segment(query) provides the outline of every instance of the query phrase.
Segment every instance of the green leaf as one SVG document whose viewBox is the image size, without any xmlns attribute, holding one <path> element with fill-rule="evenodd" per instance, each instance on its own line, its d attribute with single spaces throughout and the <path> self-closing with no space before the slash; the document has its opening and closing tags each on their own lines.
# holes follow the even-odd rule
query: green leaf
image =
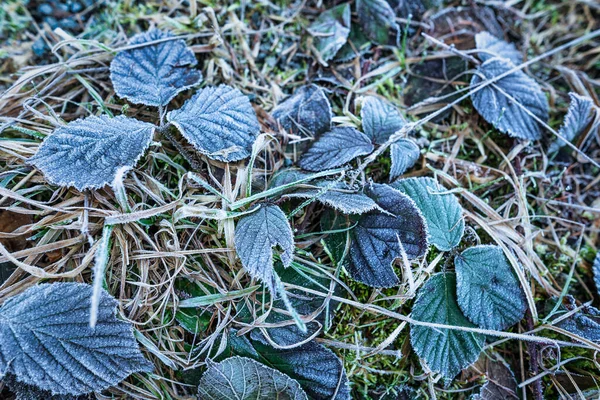
<svg viewBox="0 0 600 400">
<path fill-rule="evenodd" d="M 198 392 L 200 400 L 230 400 L 234 399 L 241 400 L 271 399 L 298 400 L 308 399 L 305 393 L 297 382 L 287 376 L 252 359 L 235 356 L 218 363 L 208 362 L 208 369 L 200 380 Z"/>
<path fill-rule="evenodd" d="M 390 184 L 395 188 L 406 194 L 415 202 L 425 218 L 427 224 L 430 242 L 440 250 L 444 251 L 448 251 L 457 246 L 460 242 L 464 233 L 464 229 L 463 210 L 454 194 L 446 193 L 446 189 L 439 184 L 434 179 L 427 177 L 419 177 L 400 180 Z"/>
<path fill-rule="evenodd" d="M 480 334 L 451 329 L 438 328 L 416 325 L 412 325 L 410 334 L 412 346 L 418 356 L 423 359 L 432 371 L 439 373 L 449 380 L 454 378 L 460 371 L 477 360 L 484 342 L 484 336 Z M 417 321 L 463 327 L 475 327 L 463 315 L 456 301 L 456 278 L 455 273 L 436 273 L 420 289 L 412 310 L 412 318 Z"/>
<path fill-rule="evenodd" d="M 390 5 L 384 0 L 357 0 L 356 5 L 356 10 L 359 18 L 359 22 L 366 36 L 376 43 L 386 45 L 388 42 L 391 31 L 395 36 L 399 35 L 400 28 L 395 21 L 396 16 Z"/>
<path fill-rule="evenodd" d="M 350 7 L 347 2 L 322 13 L 313 23 L 309 28 L 309 33 L 315 37 L 315 47 L 320 54 L 322 59 L 325 61 L 331 60 L 346 42 L 350 31 Z"/>
<path fill-rule="evenodd" d="M 496 246 L 482 245 L 468 248 L 455 258 L 455 265 L 458 285 L 457 289 L 458 303 L 465 315 L 470 321 L 483 328 L 494 330 L 502 330 L 517 323 L 522 319 L 527 308 L 526 301 L 518 280 L 500 248 Z"/>
</svg>

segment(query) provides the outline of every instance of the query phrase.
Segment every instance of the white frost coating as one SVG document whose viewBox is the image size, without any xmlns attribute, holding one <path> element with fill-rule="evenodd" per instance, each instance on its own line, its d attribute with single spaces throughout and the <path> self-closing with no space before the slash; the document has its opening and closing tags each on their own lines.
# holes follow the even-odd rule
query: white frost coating
<svg viewBox="0 0 600 400">
<path fill-rule="evenodd" d="M 369 197 L 363 193 L 354 190 L 350 190 L 347 185 L 341 182 L 329 181 L 318 181 L 313 184 L 318 188 L 312 189 L 302 189 L 283 195 L 283 197 L 308 199 L 315 198 L 315 200 L 345 214 L 363 214 L 373 210 L 378 209 L 378 205 Z"/>
<path fill-rule="evenodd" d="M 93 116 L 83 119 L 79 119 L 57 129 L 45 139 L 34 156 L 29 159 L 28 163 L 37 167 L 42 171 L 49 182 L 62 186 L 71 186 L 81 191 L 88 189 L 98 189 L 112 182 L 121 168 L 135 166 L 151 142 L 156 127 L 152 124 L 121 116 L 110 118 L 106 116 Z"/>
<path fill-rule="evenodd" d="M 226 85 L 221 85 L 217 87 L 208 87 L 199 91 L 178 110 L 171 111 L 167 115 L 167 120 L 177 127 L 184 137 L 200 152 L 213 159 L 225 162 L 239 161 L 250 156 L 253 144 L 260 132 L 260 127 L 254 110 L 248 98 L 238 90 Z"/>
<path fill-rule="evenodd" d="M 197 64 L 194 54 L 182 39 L 170 40 L 164 40 L 174 37 L 170 34 L 156 29 L 152 29 L 147 32 L 134 36 L 129 43 L 130 46 L 139 45 L 155 41 L 162 41 L 155 44 L 142 46 L 119 52 L 111 62 L 110 71 L 110 77 L 117 95 L 134 103 L 152 106 L 165 106 L 180 92 L 196 85 L 201 82 L 202 76 L 199 70 L 192 68 Z"/>
<path fill-rule="evenodd" d="M 414 166 L 420 155 L 420 149 L 416 143 L 409 139 L 401 139 L 390 145 L 391 170 L 390 171 L 390 181 L 402 175 L 410 168 Z"/>
<path fill-rule="evenodd" d="M 272 293 L 276 293 L 277 281 L 273 268 L 273 247 L 280 246 L 283 251 L 279 254 L 284 267 L 291 265 L 294 249 L 294 239 L 292 230 L 286 216 L 280 208 L 275 205 L 264 203 L 259 206 L 258 210 L 249 215 L 245 216 L 238 221 L 235 231 L 235 247 L 244 267 L 251 276 L 265 283 Z"/>
<path fill-rule="evenodd" d="M 387 101 L 374 96 L 367 96 L 362 103 L 361 114 L 363 131 L 374 143 L 379 144 L 385 143 L 391 135 L 395 133 L 405 126 L 407 122 L 396 107 Z"/>
<path fill-rule="evenodd" d="M 351 127 L 336 127 L 319 137 L 308 151 L 304 153 L 299 163 L 300 167 L 306 170 L 318 172 L 323 171 L 341 166 L 351 161 L 358 156 L 369 154 L 375 149 L 369 138 L 361 132 Z"/>
<path fill-rule="evenodd" d="M 522 54 L 516 48 L 514 44 L 507 42 L 492 35 L 489 32 L 485 31 L 475 35 L 476 47 L 478 50 L 482 50 L 478 53 L 479 58 L 483 61 L 496 57 L 506 58 L 516 65 L 522 64 L 523 60 Z"/>
<path fill-rule="evenodd" d="M 153 370 L 153 365 L 144 358 L 134 337 L 131 325 L 116 318 L 117 301 L 102 289 L 99 295 L 99 304 L 96 328 L 92 329 L 88 325 L 89 312 L 93 290 L 90 285 L 75 283 L 38 284 L 6 301 L 0 309 L 0 371 L 14 375 L 17 381 L 56 394 L 80 395 L 92 392 L 99 392 L 117 384 L 134 372 L 149 372 Z"/>
<path fill-rule="evenodd" d="M 299 88 L 272 111 L 273 118 L 279 122 L 283 128 L 295 135 L 314 137 L 330 130 L 333 115 L 330 104 L 322 88 L 316 85 L 310 84 Z"/>
<path fill-rule="evenodd" d="M 576 137 L 586 129 L 595 118 L 596 120 L 595 127 L 591 129 L 597 129 L 598 119 L 598 112 L 591 98 L 581 96 L 575 93 L 569 93 L 570 99 L 570 103 L 567 114 L 562 125 L 557 133 L 569 142 L 573 141 Z M 556 151 L 565 145 L 564 141 L 558 138 L 550 146 L 549 152 L 551 153 Z"/>
<path fill-rule="evenodd" d="M 490 85 L 470 95 L 475 108 L 484 119 L 502 132 L 524 140 L 536 140 L 542 137 L 542 127 L 525 109 L 545 123 L 548 119 L 548 102 L 546 97 L 537 82 L 528 76 L 522 70 L 518 70 Z M 515 66 L 510 60 L 502 58 L 493 58 L 479 66 L 477 73 L 472 76 L 471 88 L 487 80 L 492 79 L 515 68 Z"/>
<path fill-rule="evenodd" d="M 208 362 L 208 368 L 200 380 L 198 391 L 199 400 L 230 400 L 234 399 L 241 400 L 272 399 L 307 400 L 306 394 L 297 381 L 278 371 L 249 358 L 234 356 L 218 363 Z"/>
</svg>

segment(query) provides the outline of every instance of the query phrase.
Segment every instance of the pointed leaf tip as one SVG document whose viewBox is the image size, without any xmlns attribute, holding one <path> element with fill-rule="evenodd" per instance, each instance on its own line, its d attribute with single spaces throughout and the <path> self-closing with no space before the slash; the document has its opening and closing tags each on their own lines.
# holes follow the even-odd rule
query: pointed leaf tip
<svg viewBox="0 0 600 400">
<path fill-rule="evenodd" d="M 338 167 L 348 163 L 359 156 L 370 154 L 375 148 L 368 137 L 354 128 L 350 127 L 336 127 L 319 137 L 308 151 L 304 153 L 299 163 L 300 167 L 306 170 L 319 172 Z"/>
<path fill-rule="evenodd" d="M 194 54 L 186 45 L 185 41 L 178 39 L 166 40 L 174 37 L 170 34 L 156 29 L 152 29 L 147 32 L 136 35 L 131 40 L 128 47 L 137 46 L 118 53 L 110 64 L 110 77 L 117 95 L 134 103 L 152 106 L 165 106 L 180 92 L 194 86 L 200 82 L 202 78 L 201 72 L 193 67 L 197 64 Z M 160 41 L 150 45 L 143 45 L 155 41 Z"/>
<path fill-rule="evenodd" d="M 40 169 L 51 183 L 62 186 L 72 186 L 81 191 L 88 189 L 97 189 L 113 182 L 115 177 L 126 168 L 134 167 L 139 159 L 150 144 L 154 134 L 155 126 L 151 124 L 122 116 L 111 118 L 107 116 L 93 116 L 83 119 L 79 119 L 57 129 L 45 139 L 34 156 L 29 159 L 28 163 Z"/>
<path fill-rule="evenodd" d="M 166 119 L 175 125 L 186 139 L 200 152 L 212 159 L 224 162 L 230 162 L 242 160 L 250 156 L 252 150 L 252 146 L 260 132 L 260 127 L 254 110 L 248 98 L 238 90 L 226 85 L 221 85 L 217 87 L 207 87 L 197 92 L 193 97 L 186 101 L 180 109 L 169 112 Z"/>
<path fill-rule="evenodd" d="M 244 267 L 251 276 L 265 283 L 272 293 L 276 293 L 277 279 L 274 272 L 273 253 L 275 246 L 280 246 L 282 250 L 280 257 L 284 266 L 289 266 L 292 261 L 294 249 L 294 239 L 292 230 L 286 216 L 278 206 L 264 203 L 258 206 L 258 210 L 240 219 L 237 224 L 235 231 L 235 247 Z"/>
</svg>

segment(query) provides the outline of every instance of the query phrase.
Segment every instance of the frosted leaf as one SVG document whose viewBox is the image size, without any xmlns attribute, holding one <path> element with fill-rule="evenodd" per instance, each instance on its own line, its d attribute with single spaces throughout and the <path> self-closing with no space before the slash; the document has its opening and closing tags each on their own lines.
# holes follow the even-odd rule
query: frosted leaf
<svg viewBox="0 0 600 400">
<path fill-rule="evenodd" d="M 427 177 L 419 177 L 400 180 L 393 183 L 392 186 L 404 193 L 414 201 L 423 214 L 427 223 L 430 242 L 440 250 L 444 251 L 448 251 L 457 246 L 460 242 L 464 233 L 464 221 L 462 215 L 463 211 L 456 197 L 450 193 L 445 193 L 446 189 L 439 184 L 434 179 Z"/>
<path fill-rule="evenodd" d="M 134 103 L 152 106 L 165 106 L 180 92 L 194 86 L 200 82 L 202 78 L 201 72 L 193 67 L 197 64 L 194 54 L 186 45 L 185 41 L 180 39 L 161 41 L 174 37 L 170 34 L 156 29 L 152 29 L 147 32 L 134 36 L 129 43 L 130 46 L 139 45 L 155 41 L 162 42 L 153 44 L 122 51 L 117 54 L 111 63 L 110 70 L 110 77 L 117 95 Z"/>
<path fill-rule="evenodd" d="M 309 28 L 309 32 L 315 37 L 315 47 L 324 61 L 331 60 L 346 42 L 350 31 L 350 5 L 347 3 L 335 7 L 322 13 L 313 23 Z"/>
<path fill-rule="evenodd" d="M 285 130 L 290 132 L 295 135 L 314 137 L 323 133 L 331 129 L 332 110 L 329 101 L 321 88 L 313 84 L 299 88 L 289 97 L 275 108 L 272 112 L 273 118 L 278 121 Z"/>
<path fill-rule="evenodd" d="M 92 400 L 95 396 L 89 394 L 76 396 L 65 394 L 61 394 L 53 395 L 51 392 L 38 389 L 36 386 L 25 384 L 17 381 L 15 375 L 9 374 L 3 377 L 2 381 L 10 390 L 15 396 L 14 400 Z"/>
<path fill-rule="evenodd" d="M 306 170 L 313 171 L 323 171 L 344 165 L 351 161 L 355 158 L 362 155 L 370 154 L 375 148 L 368 137 L 359 131 L 351 127 L 336 127 L 324 134 L 315 141 L 310 149 L 304 153 L 299 163 L 300 167 Z"/>
<path fill-rule="evenodd" d="M 518 65 L 523 62 L 522 54 L 516 48 L 514 44 L 505 41 L 494 36 L 488 32 L 484 31 L 476 34 L 475 36 L 476 48 L 481 51 L 477 54 L 482 61 L 486 61 L 495 57 L 505 58 L 511 61 L 513 64 Z"/>
<path fill-rule="evenodd" d="M 14 374 L 17 381 L 57 394 L 79 395 L 96 391 L 101 391 L 117 384 L 131 374 L 137 372 L 151 372 L 153 367 L 142 355 L 133 334 L 131 324 L 116 319 L 117 301 L 102 289 L 96 328 L 89 328 L 89 313 L 92 290 L 90 285 L 75 283 L 38 284 L 6 301 L 0 310 L 0 373 Z"/>
<path fill-rule="evenodd" d="M 350 250 L 350 262 L 347 269 L 352 278 L 373 287 L 391 287 L 400 283 L 392 267 L 393 261 L 401 256 L 401 244 L 409 260 L 425 254 L 428 246 L 426 223 L 414 202 L 401 192 L 387 185 L 374 184 L 365 191 L 377 204 L 385 212 L 375 211 L 362 215 L 357 224 L 351 232 L 352 238 Z"/>
<path fill-rule="evenodd" d="M 564 119 L 564 121 L 558 132 L 558 134 L 568 141 L 571 142 L 581 133 L 587 128 L 594 119 L 596 114 L 594 104 L 591 98 L 581 96 L 575 93 L 569 93 L 570 99 L 570 103 L 567 114 Z M 549 152 L 554 152 L 556 151 L 565 145 L 564 140 L 556 139 L 550 147 Z"/>
<path fill-rule="evenodd" d="M 476 361 L 484 343 L 484 335 L 452 329 L 436 328 L 417 325 L 411 325 L 410 337 L 412 346 L 418 356 L 425 361 L 431 370 L 440 374 L 449 380 L 454 378 L 460 371 Z M 411 313 L 412 319 L 423 322 L 465 327 L 475 327 L 462 314 L 456 300 L 456 278 L 454 273 L 439 273 L 432 276 L 419 291 Z"/>
<path fill-rule="evenodd" d="M 600 310 L 590 305 L 585 305 L 573 314 L 555 324 L 559 328 L 566 330 L 588 340 L 596 342 L 600 342 Z M 552 318 L 558 318 L 563 317 L 564 314 L 573 310 L 577 307 L 577 305 L 572 297 L 566 295 L 565 300 L 565 304 L 561 304 L 559 309 L 560 311 Z M 557 301 L 554 297 L 552 305 Z"/>
<path fill-rule="evenodd" d="M 399 34 L 400 28 L 395 20 L 396 16 L 390 5 L 384 0 L 357 0 L 356 5 L 356 9 L 361 27 L 366 35 L 373 41 L 378 44 L 387 44 L 391 32 L 395 36 Z"/>
<path fill-rule="evenodd" d="M 406 123 L 406 121 L 397 108 L 392 104 L 375 96 L 368 96 L 363 100 L 361 111 L 362 125 L 364 133 L 376 144 L 382 144 L 386 142 L 390 136 L 401 129 Z"/>
<path fill-rule="evenodd" d="M 522 70 L 518 70 L 490 85 L 476 92 L 471 94 L 473 105 L 482 117 L 500 131 L 514 137 L 526 140 L 538 140 L 542 134 L 542 126 L 520 106 L 522 106 L 545 123 L 548 119 L 548 101 L 537 82 L 530 78 Z M 513 69 L 514 65 L 508 59 L 494 58 L 485 62 L 478 67 L 478 73 L 474 74 L 471 81 L 472 88 L 485 81 L 493 78 Z M 506 96 L 512 97 L 515 101 Z"/>
<path fill-rule="evenodd" d="M 458 303 L 466 317 L 472 322 L 484 329 L 503 330 L 519 322 L 523 317 L 527 308 L 526 300 L 518 280 L 500 248 L 496 246 L 482 245 L 468 248 L 455 258 Z"/>
<path fill-rule="evenodd" d="M 311 399 L 318 400 L 350 400 L 350 392 L 346 372 L 341 361 L 333 352 L 322 345 L 312 341 L 301 346 L 288 349 L 274 349 L 259 331 L 253 330 L 251 334 L 251 342 L 254 349 L 260 356 L 262 361 L 299 382 Z"/>
<path fill-rule="evenodd" d="M 233 399 L 242 400 L 268 399 L 307 400 L 306 394 L 295 380 L 278 371 L 249 358 L 234 356 L 218 363 L 208 362 L 208 368 L 200 380 L 198 392 L 200 400 L 229 400 Z"/>
<path fill-rule="evenodd" d="M 269 187 L 272 188 L 291 184 L 300 180 L 309 178 L 312 175 L 299 169 L 288 168 L 283 170 L 278 171 L 274 176 L 271 181 Z M 307 184 L 311 181 L 307 181 L 306 184 Z"/>
<path fill-rule="evenodd" d="M 177 127 L 184 137 L 200 152 L 215 160 L 226 162 L 236 161 L 246 158 L 251 154 L 252 146 L 260 132 L 260 127 L 255 112 L 246 96 L 237 89 L 224 85 L 216 87 L 208 87 L 199 91 L 178 110 L 171 111 L 167 115 L 167 120 Z"/>
<path fill-rule="evenodd" d="M 294 250 L 294 239 L 292 230 L 286 216 L 278 206 L 264 203 L 259 206 L 258 210 L 240 219 L 236 225 L 235 234 L 235 247 L 245 269 L 253 277 L 265 283 L 272 293 L 275 293 L 276 279 L 273 263 L 273 247 L 278 246 L 283 250 L 279 255 L 285 268 L 291 264 Z"/>
<path fill-rule="evenodd" d="M 285 197 L 292 198 L 302 198 L 306 199 L 314 197 L 318 201 L 343 213 L 348 214 L 363 214 L 367 212 L 378 208 L 377 204 L 369 197 L 362 193 L 349 189 L 347 185 L 341 182 L 323 181 L 319 181 L 314 184 L 318 188 L 312 189 L 301 189 L 285 195 Z"/>
<path fill-rule="evenodd" d="M 72 186 L 81 191 L 88 189 L 97 189 L 113 182 L 115 176 L 125 168 L 134 167 L 151 142 L 155 129 L 154 125 L 123 116 L 112 118 L 105 116 L 93 116 L 83 119 L 79 119 L 57 129 L 45 139 L 34 156 L 27 161 L 41 170 L 50 183 L 62 186 Z"/>
<path fill-rule="evenodd" d="M 390 172 L 390 181 L 404 174 L 409 168 L 413 167 L 419 158 L 420 154 L 420 149 L 416 143 L 409 139 L 400 139 L 390 146 L 391 167 Z"/>
</svg>

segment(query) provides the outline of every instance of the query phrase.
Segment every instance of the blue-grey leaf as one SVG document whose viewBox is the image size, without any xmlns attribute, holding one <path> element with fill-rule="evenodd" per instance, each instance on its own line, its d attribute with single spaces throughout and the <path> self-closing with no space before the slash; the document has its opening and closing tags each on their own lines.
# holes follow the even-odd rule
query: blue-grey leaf
<svg viewBox="0 0 600 400">
<path fill-rule="evenodd" d="M 556 323 L 555 326 L 568 331 L 586 339 L 596 342 L 600 342 L 600 310 L 590 305 L 585 305 L 578 310 L 578 311 Z M 577 306 L 574 299 L 570 296 L 566 296 L 564 302 L 559 307 L 559 312 L 552 318 L 560 318 L 567 312 L 574 310 Z M 557 299 L 553 298 L 548 302 L 547 306 L 555 304 Z"/>
<path fill-rule="evenodd" d="M 53 395 L 50 391 L 41 390 L 33 385 L 28 385 L 18 381 L 14 375 L 10 374 L 3 377 L 2 381 L 10 390 L 15 396 L 14 400 L 92 400 L 96 396 L 89 394 L 76 396 L 72 395 L 60 394 Z"/>
<path fill-rule="evenodd" d="M 56 394 L 79 395 L 106 389 L 119 383 L 133 372 L 151 372 L 153 367 L 142 355 L 133 334 L 131 324 L 116 319 L 117 301 L 102 289 L 96 328 L 89 328 L 89 312 L 92 293 L 92 286 L 76 283 L 38 284 L 6 301 L 0 310 L 0 374 L 13 374 L 17 381 Z"/>
<path fill-rule="evenodd" d="M 436 328 L 418 325 L 411 325 L 410 337 L 412 346 L 418 356 L 425 361 L 431 370 L 439 373 L 447 379 L 452 379 L 462 370 L 477 360 L 484 343 L 484 335 L 452 329 Z M 454 273 L 447 272 L 433 275 L 420 289 L 413 307 L 411 317 L 416 321 L 463 327 L 474 327 L 461 312 L 456 300 L 456 278 Z"/>
<path fill-rule="evenodd" d="M 386 0 L 357 0 L 356 5 L 356 9 L 360 24 L 367 37 L 377 44 L 387 44 L 391 33 L 395 38 L 399 34 L 400 28 L 395 20 L 396 16 L 393 10 Z"/>
<path fill-rule="evenodd" d="M 318 86 L 311 84 L 299 88 L 289 97 L 275 108 L 272 112 L 273 118 L 278 121 L 285 130 L 295 135 L 300 135 L 304 137 L 314 137 L 330 130 L 331 129 L 332 111 L 329 101 L 322 89 Z"/>
<path fill-rule="evenodd" d="M 359 131 L 351 127 L 336 127 L 324 134 L 315 141 L 310 149 L 304 153 L 299 163 L 300 167 L 306 170 L 313 171 L 322 171 L 344 165 L 359 156 L 369 154 L 375 149 L 369 138 Z"/>
<path fill-rule="evenodd" d="M 304 400 L 308 399 L 305 393 L 297 382 L 286 375 L 276 370 L 249 358 L 234 356 L 218 363 L 208 362 L 208 368 L 200 380 L 198 391 L 199 400 L 246 400 L 269 399 Z"/>
<path fill-rule="evenodd" d="M 494 36 L 487 31 L 483 31 L 475 35 L 476 48 L 479 50 L 478 56 L 482 61 L 486 61 L 495 57 L 505 58 L 511 61 L 513 64 L 518 65 L 523 62 L 522 54 L 516 48 L 514 44 L 505 42 L 505 41 Z"/>
<path fill-rule="evenodd" d="M 420 149 L 416 143 L 409 139 L 401 139 L 391 144 L 390 149 L 391 166 L 390 173 L 390 180 L 393 180 L 405 173 L 409 168 L 413 167 L 419 158 L 420 154 Z"/>
<path fill-rule="evenodd" d="M 464 221 L 462 215 L 463 211 L 456 197 L 439 184 L 434 179 L 427 177 L 419 177 L 400 180 L 390 184 L 395 188 L 409 196 L 416 204 L 423 214 L 427 223 L 430 242 L 442 251 L 448 251 L 457 246 L 460 242 L 464 233 Z"/>
<path fill-rule="evenodd" d="M 527 308 L 525 297 L 518 280 L 500 248 L 496 246 L 486 245 L 479 245 L 467 249 L 455 258 L 458 303 L 466 317 L 472 322 L 485 329 L 498 330 L 503 330 L 519 322 L 523 317 Z"/>
<path fill-rule="evenodd" d="M 350 30 L 350 5 L 345 3 L 324 12 L 313 22 L 309 28 L 309 32 L 315 37 L 315 47 L 324 61 L 328 61 L 333 58 L 340 49 L 346 43 Z"/>
<path fill-rule="evenodd" d="M 292 230 L 286 216 L 278 206 L 264 203 L 258 206 L 258 210 L 240 219 L 237 224 L 235 231 L 235 247 L 244 267 L 251 276 L 265 283 L 272 293 L 275 293 L 276 281 L 273 262 L 273 248 L 278 245 L 282 250 L 280 257 L 282 262 L 285 267 L 289 266 L 292 261 L 294 249 L 294 239 Z"/>
<path fill-rule="evenodd" d="M 402 256 L 402 248 L 410 260 L 425 254 L 428 246 L 426 223 L 415 203 L 408 197 L 401 192 L 387 185 L 373 184 L 366 190 L 366 194 L 370 196 L 384 212 L 374 211 L 362 216 L 352 231 L 352 240 L 350 250 L 350 263 L 347 269 L 353 279 L 374 287 L 391 287 L 397 285 L 399 281 L 392 267 L 394 260 Z"/>
<path fill-rule="evenodd" d="M 155 129 L 154 125 L 123 116 L 112 118 L 105 116 L 93 116 L 83 119 L 79 119 L 57 129 L 45 139 L 34 156 L 27 161 L 41 170 L 49 182 L 62 186 L 72 186 L 81 191 L 87 189 L 97 189 L 113 182 L 114 178 L 128 168 L 134 167 L 151 142 Z"/>
<path fill-rule="evenodd" d="M 208 87 L 199 91 L 178 110 L 171 111 L 167 115 L 167 120 L 176 126 L 187 140 L 200 152 L 213 159 L 225 162 L 237 161 L 246 158 L 251 154 L 252 146 L 260 132 L 260 127 L 254 110 L 247 97 L 238 90 L 226 85 L 221 85 L 217 87 Z"/>
<path fill-rule="evenodd" d="M 350 400 L 350 393 L 346 372 L 340 359 L 329 349 L 313 341 L 307 343 L 301 346 L 288 349 L 276 349 L 271 346 L 260 332 L 254 329 L 251 333 L 251 344 L 261 357 L 261 361 L 298 381 L 312 400 Z"/>
<path fill-rule="evenodd" d="M 330 181 L 319 181 L 314 184 L 315 188 L 310 188 L 300 189 L 283 196 L 290 198 L 314 198 L 318 201 L 343 213 L 348 214 L 363 214 L 378 208 L 377 204 L 368 196 L 355 190 L 351 190 L 347 185 L 342 182 Z"/>
<path fill-rule="evenodd" d="M 575 93 L 569 93 L 570 99 L 570 103 L 567 114 L 564 119 L 564 121 L 558 132 L 558 134 L 568 141 L 571 142 L 581 133 L 587 128 L 594 119 L 596 114 L 594 104 L 591 98 L 581 96 Z M 550 147 L 549 152 L 551 153 L 556 151 L 565 145 L 564 140 L 556 139 Z"/>
<path fill-rule="evenodd" d="M 473 105 L 482 117 L 500 131 L 514 137 L 526 140 L 538 140 L 542 134 L 542 127 L 525 109 L 545 123 L 548 119 L 548 102 L 546 97 L 537 82 L 528 76 L 522 70 L 518 70 L 476 92 L 471 94 Z M 516 66 L 510 61 L 503 58 L 492 58 L 478 67 L 477 73 L 473 75 L 470 87 L 474 88 L 481 83 L 508 72 Z"/>
<path fill-rule="evenodd" d="M 201 72 L 193 67 L 197 64 L 194 54 L 186 45 L 185 41 L 180 39 L 169 39 L 174 37 L 170 34 L 156 29 L 152 29 L 147 32 L 134 36 L 129 43 L 129 47 L 137 45 L 143 46 L 119 52 L 112 61 L 110 68 L 110 77 L 117 95 L 134 103 L 152 106 L 165 106 L 180 92 L 194 86 L 200 82 L 202 78 Z M 159 44 L 143 45 L 155 41 L 159 41 Z"/>
<path fill-rule="evenodd" d="M 397 108 L 392 104 L 380 98 L 372 96 L 368 96 L 363 100 L 361 111 L 362 125 L 364 133 L 376 144 L 382 144 L 386 142 L 390 136 L 401 129 L 406 123 L 406 121 Z"/>
</svg>

